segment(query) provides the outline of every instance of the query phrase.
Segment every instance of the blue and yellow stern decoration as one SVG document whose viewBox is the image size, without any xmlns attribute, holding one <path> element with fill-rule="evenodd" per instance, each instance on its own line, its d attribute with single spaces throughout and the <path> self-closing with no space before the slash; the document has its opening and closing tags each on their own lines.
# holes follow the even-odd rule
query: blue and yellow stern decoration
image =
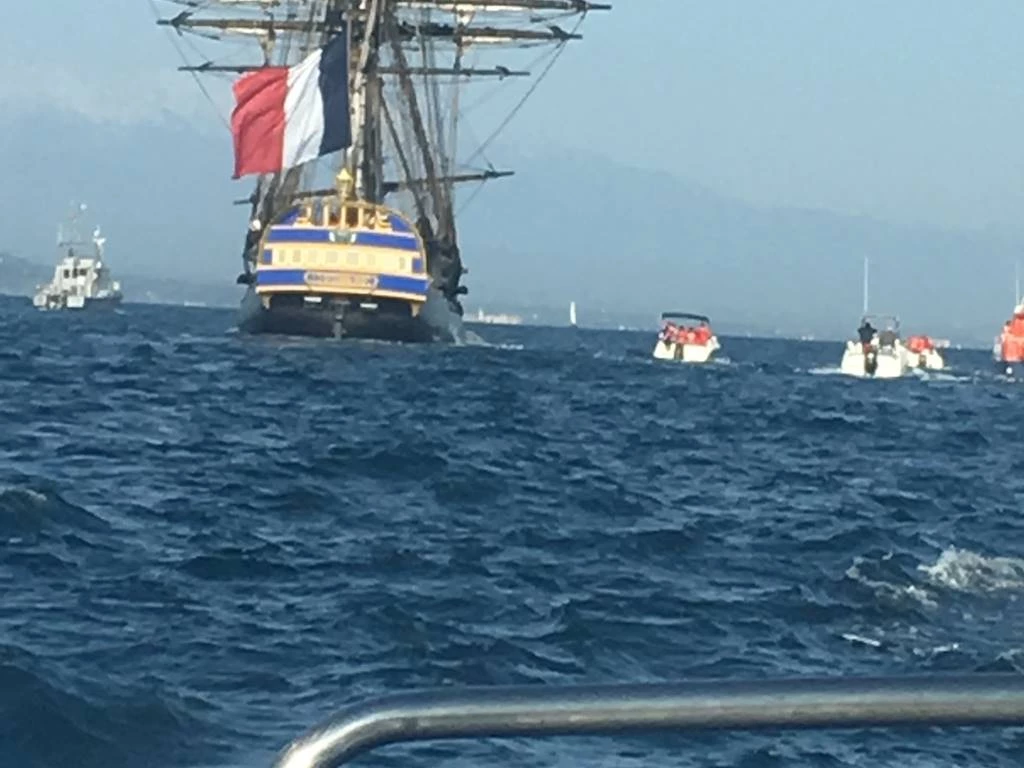
<svg viewBox="0 0 1024 768">
<path fill-rule="evenodd" d="M 262 238 L 256 270 L 255 290 L 267 307 L 272 295 L 291 294 L 325 297 L 345 297 L 365 302 L 380 298 L 408 302 L 412 316 L 416 316 L 426 300 L 429 284 L 424 244 L 412 224 L 399 212 L 391 208 L 355 198 L 351 176 L 343 168 L 337 179 L 338 196 L 302 201 L 268 227 Z"/>
</svg>

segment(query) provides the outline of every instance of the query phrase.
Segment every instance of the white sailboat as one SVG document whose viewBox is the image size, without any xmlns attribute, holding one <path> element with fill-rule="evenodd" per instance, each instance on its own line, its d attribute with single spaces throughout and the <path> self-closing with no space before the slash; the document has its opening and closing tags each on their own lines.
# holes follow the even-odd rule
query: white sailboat
<svg viewBox="0 0 1024 768">
<path fill-rule="evenodd" d="M 577 327 L 577 321 L 576 306 L 575 301 L 571 301 L 569 309 L 570 323 L 571 327 Z"/>
</svg>

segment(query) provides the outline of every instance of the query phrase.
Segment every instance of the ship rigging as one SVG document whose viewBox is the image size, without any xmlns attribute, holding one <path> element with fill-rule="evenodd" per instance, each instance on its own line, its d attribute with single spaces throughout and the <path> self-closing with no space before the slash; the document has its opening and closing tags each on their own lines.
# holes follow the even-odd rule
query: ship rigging
<svg viewBox="0 0 1024 768">
<path fill-rule="evenodd" d="M 268 227 L 298 201 L 335 196 L 340 186 L 325 184 L 324 171 L 341 172 L 352 181 L 354 196 L 364 202 L 391 206 L 407 215 L 424 245 L 431 297 L 450 313 L 462 317 L 460 297 L 467 292 L 456 220 L 456 186 L 511 176 L 513 171 L 472 167 L 456 158 L 478 159 L 534 90 L 568 43 L 581 39 L 579 29 L 589 12 L 610 9 L 610 5 L 583 0 L 159 0 L 181 9 L 158 19 L 157 23 L 170 29 L 180 52 L 188 48 L 193 54 L 180 69 L 196 77 L 225 76 L 240 78 L 267 68 L 291 67 L 341 35 L 347 40 L 351 145 L 335 154 L 257 176 L 251 196 L 237 202 L 251 208 L 242 252 L 243 269 L 237 281 L 251 287 L 257 282 L 258 263 Z M 483 142 L 470 148 L 463 125 L 468 84 L 481 80 L 529 83 L 524 95 Z M 519 49 L 541 48 L 537 69 L 510 61 L 524 56 Z M 219 54 L 206 56 L 201 46 L 216 42 Z M 227 55 L 231 44 L 243 53 L 241 61 Z"/>
</svg>

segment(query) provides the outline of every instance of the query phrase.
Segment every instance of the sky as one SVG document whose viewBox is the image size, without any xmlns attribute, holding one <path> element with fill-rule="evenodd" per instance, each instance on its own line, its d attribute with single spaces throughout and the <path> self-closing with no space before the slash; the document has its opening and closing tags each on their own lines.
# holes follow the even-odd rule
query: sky
<svg viewBox="0 0 1024 768">
<path fill-rule="evenodd" d="M 515 143 L 581 147 L 636 167 L 665 170 L 728 195 L 765 205 L 820 208 L 946 228 L 1020 233 L 1024 194 L 1024 4 L 1016 0 L 782 0 L 755 3 L 742 0 L 619 0 L 611 13 L 594 13 L 581 28 L 585 39 L 567 51 L 504 138 Z M 0 51 L 8 71 L 25 73 L 0 83 L 0 100 L 5 103 L 57 102 L 99 119 L 121 121 L 157 120 L 163 111 L 183 115 L 206 130 L 222 130 L 220 120 L 188 75 L 173 71 L 180 59 L 166 31 L 154 26 L 150 0 L 50 0 L 17 3 L 0 33 Z M 55 15 L 77 32 L 47 40 Z M 490 127 L 485 114 L 478 134 Z M 157 2 L 166 12 L 176 6 Z"/>
</svg>

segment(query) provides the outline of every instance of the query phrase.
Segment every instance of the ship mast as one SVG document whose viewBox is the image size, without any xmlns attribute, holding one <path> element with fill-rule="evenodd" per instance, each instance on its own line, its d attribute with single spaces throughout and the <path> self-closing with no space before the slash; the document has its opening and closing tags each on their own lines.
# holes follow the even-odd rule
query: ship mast
<svg viewBox="0 0 1024 768">
<path fill-rule="evenodd" d="M 465 91 L 471 81 L 533 79 L 528 95 L 566 43 L 582 38 L 576 31 L 589 11 L 610 9 L 609 4 L 577 0 L 162 0 L 185 8 L 157 22 L 195 40 L 229 41 L 256 40 L 262 52 L 261 60 L 228 61 L 216 56 L 180 68 L 197 76 L 237 75 L 266 66 L 290 66 L 337 34 L 347 34 L 351 59 L 350 101 L 353 143 L 332 165 L 347 168 L 360 198 L 397 205 L 411 215 L 426 244 L 429 274 L 454 311 L 461 314 L 462 266 L 455 220 L 455 185 L 511 175 L 511 171 L 462 167 L 456 162 L 464 149 L 459 123 Z M 238 281 L 251 280 L 261 230 L 298 196 L 336 193 L 335 188 L 311 189 L 317 160 L 291 171 L 259 177 L 253 194 L 244 202 L 251 205 L 250 225 L 243 254 L 245 273 Z M 551 59 L 535 73 L 502 62 L 522 49 L 545 46 Z M 484 147 L 477 147 L 470 157 L 481 155 Z"/>
</svg>

